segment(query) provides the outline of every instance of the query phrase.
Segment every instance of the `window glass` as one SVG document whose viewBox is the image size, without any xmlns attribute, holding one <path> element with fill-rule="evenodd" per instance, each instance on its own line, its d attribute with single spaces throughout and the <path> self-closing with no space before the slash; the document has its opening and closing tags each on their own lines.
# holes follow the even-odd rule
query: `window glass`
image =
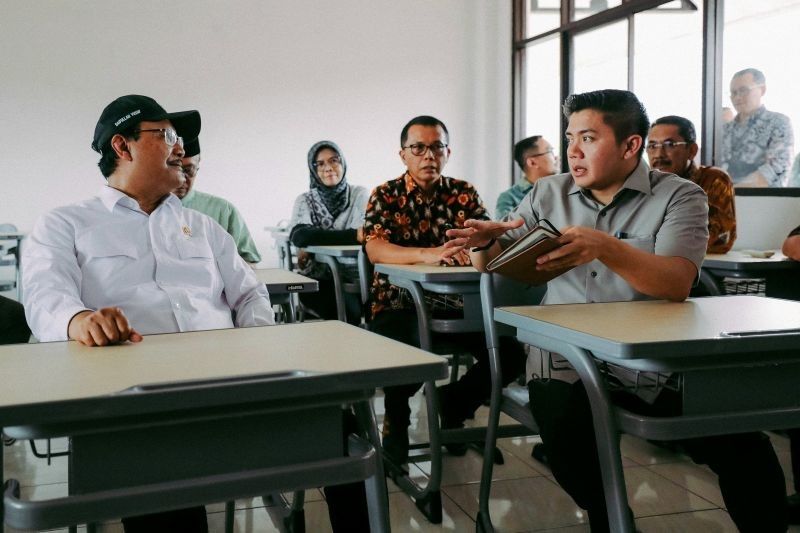
<svg viewBox="0 0 800 533">
<path fill-rule="evenodd" d="M 622 0 L 574 0 L 574 20 L 579 20 L 611 8 L 621 5 Z"/>
<path fill-rule="evenodd" d="M 561 129 L 561 112 L 559 70 L 559 38 L 552 38 L 527 47 L 525 51 L 526 55 L 525 86 L 525 137 L 536 135 L 541 135 L 554 146 L 557 155 L 560 155 L 562 134 Z"/>
<path fill-rule="evenodd" d="M 574 74 L 573 93 L 580 93 L 603 89 L 627 89 L 628 64 L 627 59 L 627 38 L 628 28 L 627 19 L 576 35 L 573 42 L 574 56 Z"/>
<path fill-rule="evenodd" d="M 526 37 L 531 37 L 559 27 L 560 23 L 560 18 L 561 0 L 529 0 L 528 5 L 526 21 Z"/>
<path fill-rule="evenodd" d="M 800 0 L 725 0 L 723 40 L 723 100 L 719 106 L 731 109 L 723 120 L 729 120 L 736 115 L 735 121 L 723 125 L 722 153 L 717 158 L 718 163 L 730 173 L 737 186 L 800 186 L 800 164 L 795 159 L 795 143 L 790 142 L 790 131 L 795 137 L 800 123 L 800 100 L 797 96 L 797 84 L 800 79 L 800 67 L 795 60 L 800 54 L 800 35 L 797 31 L 797 22 L 800 18 Z M 735 73 L 748 68 L 758 69 L 765 76 L 762 84 L 759 75 L 745 74 L 733 79 Z M 758 112 L 762 104 L 769 113 Z"/>
<path fill-rule="evenodd" d="M 696 10 L 683 8 L 680 0 L 634 15 L 634 77 L 633 90 L 645 106 L 651 122 L 665 115 L 677 115 L 690 119 L 695 126 L 698 139 L 701 131 L 702 101 L 702 54 L 697 52 L 702 50 L 702 2 L 695 2 Z"/>
</svg>

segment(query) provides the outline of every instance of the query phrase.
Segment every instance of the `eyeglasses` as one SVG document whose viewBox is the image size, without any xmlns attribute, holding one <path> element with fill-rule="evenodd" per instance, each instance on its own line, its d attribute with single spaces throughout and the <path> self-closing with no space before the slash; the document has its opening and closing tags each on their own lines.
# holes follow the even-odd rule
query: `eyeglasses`
<svg viewBox="0 0 800 533">
<path fill-rule="evenodd" d="M 335 155 L 326 161 L 320 160 L 313 163 L 314 168 L 317 169 L 324 167 L 326 164 L 331 167 L 341 165 L 341 159 Z"/>
<path fill-rule="evenodd" d="M 148 132 L 158 132 L 162 133 L 165 141 L 167 145 L 171 147 L 178 143 L 182 148 L 184 145 L 183 138 L 178 135 L 175 129 L 171 128 L 161 128 L 159 129 L 144 129 L 136 130 L 135 133 Z"/>
<path fill-rule="evenodd" d="M 433 155 L 440 156 L 444 154 L 448 146 L 448 145 L 440 142 L 436 142 L 429 145 L 422 143 L 417 143 L 403 147 L 403 149 L 409 149 L 414 156 L 422 156 L 426 154 L 429 149 Z"/>
<path fill-rule="evenodd" d="M 748 87 L 742 87 L 738 89 L 731 90 L 730 95 L 731 98 L 742 97 L 747 96 L 750 92 L 758 87 L 760 87 L 763 85 L 756 85 Z"/>
<path fill-rule="evenodd" d="M 646 150 L 650 152 L 659 150 L 663 147 L 667 151 L 672 151 L 678 146 L 687 145 L 691 143 L 684 141 L 677 142 L 668 140 L 661 143 L 653 142 L 646 144 Z"/>
<path fill-rule="evenodd" d="M 528 155 L 527 157 L 536 157 L 549 154 L 553 154 L 554 156 L 554 150 L 555 149 L 551 148 L 550 149 L 543 152 L 541 152 L 533 154 Z"/>
<path fill-rule="evenodd" d="M 183 172 L 186 176 L 190 178 L 194 178 L 198 172 L 199 168 L 198 166 L 192 164 L 192 165 L 183 166 L 182 168 Z"/>
</svg>

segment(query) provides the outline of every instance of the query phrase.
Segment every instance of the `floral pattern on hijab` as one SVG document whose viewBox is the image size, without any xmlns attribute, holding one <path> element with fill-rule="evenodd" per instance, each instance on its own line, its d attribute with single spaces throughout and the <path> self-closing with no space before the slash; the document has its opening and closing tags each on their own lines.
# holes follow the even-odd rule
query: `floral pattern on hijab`
<svg viewBox="0 0 800 533">
<path fill-rule="evenodd" d="M 350 188 L 346 180 L 346 162 L 339 147 L 333 141 L 321 141 L 314 144 L 308 152 L 307 160 L 310 173 L 309 186 L 310 191 L 306 195 L 306 200 L 308 204 L 313 224 L 324 229 L 332 229 L 335 218 L 346 209 L 349 202 Z M 318 153 L 325 148 L 333 150 L 340 159 L 343 169 L 341 182 L 334 186 L 326 186 L 319 178 L 315 164 Z"/>
</svg>

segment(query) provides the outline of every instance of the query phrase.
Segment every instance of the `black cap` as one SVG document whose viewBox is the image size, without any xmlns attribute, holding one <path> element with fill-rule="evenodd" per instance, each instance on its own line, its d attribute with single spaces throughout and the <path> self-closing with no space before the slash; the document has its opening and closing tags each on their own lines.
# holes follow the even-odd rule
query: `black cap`
<svg viewBox="0 0 800 533">
<path fill-rule="evenodd" d="M 194 139 L 184 142 L 184 157 L 192 157 L 200 154 L 200 150 L 199 137 Z"/>
<path fill-rule="evenodd" d="M 152 98 L 140 95 L 126 95 L 118 98 L 105 107 L 97 123 L 92 144 L 92 149 L 100 153 L 102 148 L 115 134 L 129 129 L 142 121 L 151 121 L 170 120 L 178 135 L 186 140 L 193 140 L 198 137 L 201 126 L 201 121 L 199 112 L 195 110 L 169 113 Z"/>
</svg>

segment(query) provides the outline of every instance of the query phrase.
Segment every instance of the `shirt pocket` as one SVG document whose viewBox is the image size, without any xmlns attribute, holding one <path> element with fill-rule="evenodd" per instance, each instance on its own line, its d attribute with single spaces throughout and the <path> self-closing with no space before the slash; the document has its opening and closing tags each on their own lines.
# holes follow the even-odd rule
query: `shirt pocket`
<svg viewBox="0 0 800 533">
<path fill-rule="evenodd" d="M 620 238 L 621 241 L 642 251 L 649 253 L 655 253 L 655 235 L 631 235 L 624 238 Z"/>
<path fill-rule="evenodd" d="M 110 228 L 105 231 L 96 231 L 79 238 L 76 243 L 77 250 L 81 264 L 89 264 L 95 262 L 102 262 L 134 260 L 138 259 L 140 255 L 136 242 L 123 232 L 114 228 Z"/>
<path fill-rule="evenodd" d="M 177 246 L 179 255 L 182 260 L 189 260 L 193 259 L 198 260 L 211 261 L 214 259 L 214 255 L 208 242 L 200 239 L 186 239 L 178 242 L 178 246 Z"/>
</svg>

